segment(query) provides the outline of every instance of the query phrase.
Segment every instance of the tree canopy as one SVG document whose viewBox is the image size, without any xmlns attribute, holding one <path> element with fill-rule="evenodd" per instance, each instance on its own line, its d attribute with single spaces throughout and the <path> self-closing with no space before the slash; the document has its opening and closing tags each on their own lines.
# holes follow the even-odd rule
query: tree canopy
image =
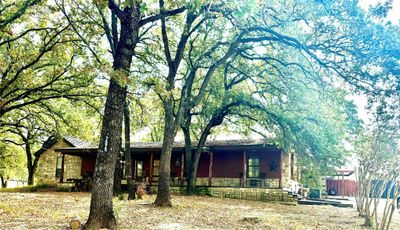
<svg viewBox="0 0 400 230">
<path fill-rule="evenodd" d="M 367 129 L 357 115 L 357 106 L 348 97 L 358 92 L 368 96 L 370 109 L 381 127 L 397 127 L 399 115 L 398 111 L 400 63 L 399 25 L 385 19 L 392 6 L 390 1 L 379 3 L 366 10 L 361 8 L 358 1 L 342 0 L 307 1 L 299 0 L 280 1 L 276 0 L 256 1 L 161 0 L 157 1 L 121 0 L 57 0 L 51 1 L 26 0 L 22 1 L 1 1 L 0 8 L 0 124 L 2 142 L 0 157 L 0 165 L 10 165 L 9 149 L 14 145 L 24 146 L 30 179 L 39 157 L 33 158 L 33 149 L 37 149 L 51 137 L 68 134 L 99 141 L 90 216 L 84 228 L 117 227 L 112 205 L 112 187 L 115 168 L 123 145 L 128 154 L 130 135 L 138 131 L 145 133 L 140 140 L 163 141 L 156 206 L 172 206 L 169 190 L 171 153 L 174 141 L 179 138 L 185 140 L 187 186 L 194 186 L 200 155 L 207 140 L 233 132 L 245 138 L 264 138 L 288 152 L 296 152 L 306 173 L 317 175 L 343 165 L 356 141 Z M 3 169 L 0 176 L 9 175 Z M 123 129 L 127 132 L 122 139 Z M 99 129 L 99 116 L 102 121 Z"/>
</svg>

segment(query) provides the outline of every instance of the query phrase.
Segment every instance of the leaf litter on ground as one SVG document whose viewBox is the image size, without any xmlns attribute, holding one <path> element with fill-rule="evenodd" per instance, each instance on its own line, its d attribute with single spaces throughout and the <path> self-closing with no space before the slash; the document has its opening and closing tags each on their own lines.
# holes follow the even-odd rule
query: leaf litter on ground
<svg viewBox="0 0 400 230">
<path fill-rule="evenodd" d="M 147 195 L 141 200 L 133 200 L 133 201 L 114 199 L 114 209 L 120 229 L 275 229 L 362 229 L 363 218 L 358 217 L 355 209 L 326 206 L 318 206 L 288 205 L 277 203 L 228 199 L 199 196 L 172 196 L 173 208 L 159 208 L 152 205 L 155 195 Z M 89 215 L 90 193 L 41 192 L 29 193 L 16 193 L 0 192 L 0 229 L 69 229 L 70 220 L 78 220 L 83 224 Z M 400 229 L 400 214 L 396 211 L 391 229 Z"/>
</svg>

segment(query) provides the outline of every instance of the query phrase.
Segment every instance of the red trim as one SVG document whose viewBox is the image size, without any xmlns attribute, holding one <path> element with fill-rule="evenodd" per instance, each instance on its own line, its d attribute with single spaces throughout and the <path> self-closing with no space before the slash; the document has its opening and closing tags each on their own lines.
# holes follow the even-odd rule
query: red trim
<svg viewBox="0 0 400 230">
<path fill-rule="evenodd" d="M 184 152 L 182 152 L 181 155 L 181 161 L 180 176 L 182 183 L 184 179 L 184 169 L 185 165 L 184 167 L 185 157 Z"/>
<path fill-rule="evenodd" d="M 132 176 L 132 180 L 135 181 L 136 181 L 136 176 L 137 172 L 136 169 L 137 171 L 136 165 L 137 167 L 137 160 L 133 160 L 131 156 L 131 165 L 132 163 L 131 168 L 131 173 L 134 174 L 130 176 Z M 142 175 L 143 173 L 143 164 L 142 166 Z"/>
<path fill-rule="evenodd" d="M 243 187 L 246 187 L 247 177 L 247 156 L 246 151 L 243 151 Z"/>
<path fill-rule="evenodd" d="M 210 152 L 209 155 L 209 170 L 208 174 L 209 173 L 208 177 L 209 177 L 208 185 L 211 186 L 212 186 L 212 175 L 213 159 L 213 152 Z"/>
<path fill-rule="evenodd" d="M 150 170 L 149 175 L 150 173 L 149 178 L 149 184 L 152 185 L 153 177 L 153 163 L 154 155 L 152 152 L 150 155 Z"/>
</svg>

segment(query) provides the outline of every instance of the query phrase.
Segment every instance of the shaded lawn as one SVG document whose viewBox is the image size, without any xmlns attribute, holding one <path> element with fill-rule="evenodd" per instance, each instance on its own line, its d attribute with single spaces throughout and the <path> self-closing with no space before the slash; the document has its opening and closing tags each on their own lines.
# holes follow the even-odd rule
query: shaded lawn
<svg viewBox="0 0 400 230">
<path fill-rule="evenodd" d="M 357 216 L 357 212 L 353 209 L 328 206 L 305 206 L 299 205 L 295 206 L 276 203 L 269 203 L 206 197 L 184 196 L 173 196 L 173 208 L 158 208 L 151 206 L 156 196 L 146 196 L 143 200 L 128 201 L 115 198 L 114 207 L 120 229 L 362 229 L 363 220 Z M 90 198 L 90 194 L 86 193 L 47 192 L 25 193 L 16 193 L 0 192 L 0 229 L 68 229 L 70 220 L 77 219 L 84 222 L 88 216 Z M 259 217 L 260 222 L 254 223 L 243 221 L 243 217 L 254 217 Z M 396 230 L 400 225 L 391 227 Z"/>
</svg>

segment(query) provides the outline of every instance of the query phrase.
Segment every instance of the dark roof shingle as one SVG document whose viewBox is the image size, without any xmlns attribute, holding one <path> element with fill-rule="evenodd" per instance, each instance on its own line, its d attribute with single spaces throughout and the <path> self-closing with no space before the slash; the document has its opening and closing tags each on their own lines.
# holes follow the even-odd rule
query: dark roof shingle
<svg viewBox="0 0 400 230">
<path fill-rule="evenodd" d="M 87 148 L 96 147 L 96 145 L 88 141 L 87 141 L 77 138 L 69 136 L 65 137 L 63 139 L 74 147 L 81 148 Z"/>
<path fill-rule="evenodd" d="M 235 140 L 214 140 L 208 141 L 205 143 L 205 147 L 215 147 L 230 146 L 234 146 L 241 145 L 239 146 L 254 145 L 266 145 L 271 144 L 269 140 L 265 139 L 250 140 L 242 139 L 237 139 Z M 132 142 L 131 144 L 131 148 L 143 149 L 150 148 L 162 148 L 162 142 Z M 173 143 L 173 148 L 184 148 L 184 141 L 177 141 Z M 197 141 L 192 143 L 193 147 L 197 146 Z"/>
</svg>

